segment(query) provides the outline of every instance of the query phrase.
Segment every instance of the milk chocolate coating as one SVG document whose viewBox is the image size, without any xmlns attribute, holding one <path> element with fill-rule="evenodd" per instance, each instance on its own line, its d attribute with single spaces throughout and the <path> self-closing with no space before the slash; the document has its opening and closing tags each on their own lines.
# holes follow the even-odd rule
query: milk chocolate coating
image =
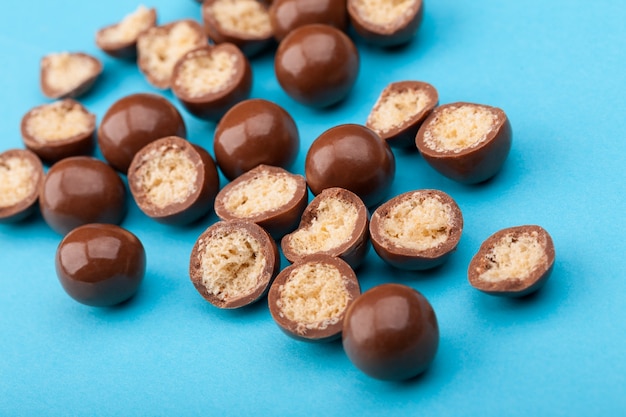
<svg viewBox="0 0 626 417">
<path fill-rule="evenodd" d="M 135 235 L 121 227 L 109 224 L 88 224 L 76 228 L 66 235 L 59 245 L 56 253 L 55 262 L 57 276 L 67 294 L 80 303 L 97 307 L 104 307 L 116 305 L 132 297 L 138 289 L 143 279 L 146 268 L 146 255 L 143 245 Z"/>
<path fill-rule="evenodd" d="M 28 217 L 36 211 L 36 204 L 43 185 L 44 177 L 44 172 L 42 163 L 38 156 L 30 150 L 18 149 L 11 149 L 0 153 L 0 169 L 8 168 L 7 164 L 9 159 L 18 158 L 25 160 L 33 167 L 34 171 L 30 179 L 33 186 L 33 191 L 23 199 L 13 204 L 4 206 L 0 206 L 0 223 L 11 223 L 18 222 Z"/>
<path fill-rule="evenodd" d="M 104 52 L 108 55 L 114 58 L 133 60 L 137 57 L 137 38 L 127 41 L 107 42 L 102 38 L 102 34 L 107 30 L 119 26 L 119 21 L 118 23 L 106 26 L 97 31 L 96 36 L 96 45 Z M 154 27 L 157 23 L 157 14 L 156 9 L 150 7 L 149 12 L 151 22 L 149 27 Z M 138 35 L 140 36 L 145 31 L 143 31 Z"/>
<path fill-rule="evenodd" d="M 21 125 L 21 133 L 23 141 L 26 147 L 38 155 L 46 164 L 51 164 L 65 158 L 73 156 L 89 155 L 93 154 L 95 143 L 96 117 L 78 102 L 72 99 L 65 99 L 58 104 L 69 109 L 79 105 L 81 111 L 88 115 L 90 128 L 83 133 L 71 136 L 60 140 L 48 141 L 38 139 L 30 134 L 27 127 L 35 112 L 50 105 L 44 105 L 33 108 L 22 118 Z"/>
<path fill-rule="evenodd" d="M 279 41 L 283 39 L 293 30 L 304 25 L 317 23 L 330 25 L 345 32 L 348 22 L 348 17 L 346 5 L 346 0 L 275 0 L 269 8 L 270 19 L 275 39 Z"/>
<path fill-rule="evenodd" d="M 380 139 L 377 134 L 364 126 L 353 124 L 345 124 L 330 129 L 321 134 L 311 145 L 306 156 L 305 164 L 306 180 L 312 192 L 316 195 L 326 188 L 335 187 L 344 188 L 353 192 L 361 198 L 366 206 L 370 207 L 381 201 L 387 194 L 395 175 L 395 158 L 388 144 Z"/>
<path fill-rule="evenodd" d="M 344 324 L 344 317 L 348 308 L 361 293 L 359 282 L 355 273 L 346 262 L 338 258 L 322 254 L 315 254 L 304 258 L 287 267 L 280 272 L 270 287 L 268 294 L 268 306 L 273 319 L 285 334 L 297 340 L 309 342 L 327 342 L 338 339 L 341 335 Z M 350 298 L 345 309 L 335 316 L 333 322 L 324 327 L 305 326 L 301 323 L 291 320 L 282 313 L 280 305 L 281 301 L 281 287 L 285 285 L 293 272 L 308 264 L 322 264 L 334 266 L 341 274 L 343 283 Z"/>
<path fill-rule="evenodd" d="M 48 73 L 50 70 L 46 56 L 41 60 L 40 80 L 40 87 L 43 94 L 47 97 L 52 99 L 75 98 L 81 96 L 91 89 L 91 88 L 103 70 L 102 62 L 98 59 L 88 54 L 80 52 L 73 53 L 70 53 L 70 55 L 86 60 L 90 61 L 95 64 L 94 71 L 88 77 L 84 79 L 77 85 L 69 89 L 56 89 L 49 85 L 47 81 Z"/>
<path fill-rule="evenodd" d="M 219 190 L 219 178 L 216 165 L 208 152 L 200 146 L 192 144 L 185 139 L 174 136 L 169 136 L 155 141 L 147 145 L 138 152 L 133 159 L 128 172 L 128 181 L 130 190 L 139 208 L 147 215 L 160 223 L 176 225 L 188 224 L 198 219 L 209 212 L 213 206 L 217 194 Z M 193 164 L 196 171 L 197 176 L 194 184 L 188 184 L 189 188 L 193 190 L 183 201 L 173 203 L 164 207 L 159 207 L 151 203 L 147 198 L 144 190 L 141 186 L 138 171 L 143 163 L 147 162 L 148 155 L 152 152 L 160 153 L 158 157 L 168 150 L 174 148 L 182 151 Z"/>
<path fill-rule="evenodd" d="M 370 233 L 372 244 L 376 252 L 384 261 L 397 268 L 407 270 L 424 270 L 436 267 L 444 263 L 457 247 L 463 230 L 463 218 L 460 208 L 448 194 L 438 190 L 418 190 L 404 193 L 395 197 L 381 205 L 373 212 L 370 224 Z M 384 218 L 390 216 L 390 211 L 396 206 L 405 201 L 417 200 L 421 198 L 437 198 L 441 203 L 451 206 L 453 219 L 449 225 L 448 235 L 445 241 L 435 247 L 421 250 L 400 246 L 389 240 L 382 230 L 382 222 Z"/>
<path fill-rule="evenodd" d="M 185 124 L 178 110 L 166 99 L 158 95 L 140 93 L 142 94 L 133 94 L 122 98 L 113 104 L 107 111 L 98 130 L 98 143 L 105 159 L 117 170 L 125 174 L 135 154 L 142 148 L 154 140 L 168 136 L 186 137 L 186 129 Z"/>
<path fill-rule="evenodd" d="M 286 93 L 295 100 L 305 105 L 313 107 L 327 107 L 337 103 L 345 98 L 352 89 L 358 76 L 360 61 L 358 52 L 353 42 L 340 30 L 330 26 L 321 24 L 310 24 L 298 28 L 289 33 L 280 44 L 276 53 L 274 65 L 277 80 Z"/>
<path fill-rule="evenodd" d="M 423 123 L 419 130 L 415 140 L 416 145 L 426 162 L 443 175 L 453 180 L 466 184 L 475 184 L 488 180 L 500 171 L 511 149 L 512 131 L 510 123 L 505 113 L 500 108 L 476 104 L 459 102 L 438 106 Z M 439 114 L 449 107 L 458 107 L 464 105 L 478 106 L 489 108 L 497 114 L 497 124 L 487 135 L 486 140 L 476 146 L 458 152 L 450 151 L 436 151 L 426 146 L 424 139 L 425 132 L 430 129 L 430 125 L 438 118 Z"/>
<path fill-rule="evenodd" d="M 288 169 L 296 159 L 300 146 L 300 141 L 297 127 L 292 117 L 280 106 L 272 102 L 261 99 L 251 99 L 243 101 L 232 108 L 223 116 L 216 128 L 214 138 L 214 151 L 217 163 L 227 179 L 232 180 L 240 175 L 261 164 L 276 166 Z"/>
<path fill-rule="evenodd" d="M 123 181 L 111 167 L 103 162 L 91 157 L 78 156 L 64 159 L 53 165 L 48 172 L 43 185 L 39 199 L 41 212 L 46 223 L 58 233 L 64 235 L 76 227 L 90 223 L 103 223 L 120 224 L 126 212 L 126 191 Z"/>
<path fill-rule="evenodd" d="M 468 269 L 468 280 L 473 287 L 485 293 L 492 295 L 510 297 L 522 297 L 530 294 L 541 288 L 548 280 L 553 270 L 555 259 L 555 250 L 552 238 L 545 229 L 537 225 L 525 225 L 502 229 L 492 235 L 482 243 L 478 251 L 471 260 Z M 543 246 L 545 253 L 545 260 L 530 271 L 526 277 L 511 276 L 499 281 L 491 282 L 480 279 L 481 274 L 493 267 L 494 260 L 489 251 L 498 244 L 501 239 L 508 235 L 518 238 L 523 234 L 537 234 L 536 240 Z"/>
<path fill-rule="evenodd" d="M 190 51 L 181 58 L 174 67 L 172 78 L 172 91 L 188 111 L 198 118 L 217 121 L 231 108 L 236 104 L 248 98 L 252 87 L 252 71 L 248 60 L 235 44 L 223 43 L 215 46 L 206 46 Z M 197 96 L 193 96 L 176 82 L 182 67 L 187 60 L 192 60 L 202 56 L 209 57 L 218 52 L 226 52 L 236 59 L 236 66 L 234 74 L 225 87 L 218 91 Z"/>
<path fill-rule="evenodd" d="M 260 165 L 240 176 L 225 186 L 218 194 L 215 201 L 215 213 L 223 220 L 243 220 L 256 223 L 268 232 L 272 237 L 277 239 L 292 231 L 296 228 L 304 210 L 307 206 L 308 198 L 307 188 L 305 178 L 299 175 L 292 174 L 281 168 L 265 165 Z M 297 188 L 292 198 L 284 205 L 268 211 L 258 213 L 252 216 L 243 218 L 238 216 L 237 213 L 230 211 L 226 204 L 226 200 L 230 192 L 237 187 L 255 178 L 262 173 L 267 173 L 270 175 L 287 175 L 294 179 L 297 183 Z"/>
<path fill-rule="evenodd" d="M 292 242 L 293 234 L 302 229 L 308 229 L 314 221 L 318 218 L 319 206 L 326 199 L 330 198 L 343 200 L 357 209 L 357 218 L 355 227 L 348 239 L 340 244 L 327 250 L 313 253 L 326 255 L 340 258 L 349 264 L 351 268 L 356 269 L 361 264 L 367 253 L 370 245 L 368 225 L 369 225 L 369 214 L 367 209 L 362 200 L 355 194 L 345 189 L 341 188 L 333 187 L 324 190 L 313 199 L 303 212 L 300 223 L 297 229 L 291 233 L 284 236 L 281 242 L 281 247 L 284 255 L 291 262 L 295 262 L 313 254 L 302 253 L 297 251 Z"/>
<path fill-rule="evenodd" d="M 380 380 L 397 381 L 410 379 L 425 371 L 435 358 L 439 342 L 439 330 L 436 315 L 428 300 L 417 291 L 407 286 L 398 284 L 383 284 L 366 291 L 352 303 L 345 315 L 342 335 L 344 350 L 353 364 L 367 375 Z"/>
<path fill-rule="evenodd" d="M 424 7 L 422 0 L 415 0 L 409 10 L 403 14 L 401 18 L 393 20 L 390 24 L 377 24 L 367 20 L 359 14 L 355 5 L 359 0 L 347 0 L 347 7 L 350 20 L 357 34 L 370 44 L 382 47 L 391 47 L 401 45 L 408 42 L 412 39 L 419 28 L 423 19 Z"/>
</svg>

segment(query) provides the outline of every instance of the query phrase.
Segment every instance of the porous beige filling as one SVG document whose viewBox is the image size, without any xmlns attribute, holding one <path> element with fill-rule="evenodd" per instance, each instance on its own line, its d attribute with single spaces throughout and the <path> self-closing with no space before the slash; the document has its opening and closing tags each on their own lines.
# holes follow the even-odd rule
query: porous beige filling
<svg viewBox="0 0 626 417">
<path fill-rule="evenodd" d="M 421 251 L 437 247 L 448 239 L 451 226 L 453 222 L 453 211 L 449 204 L 444 203 L 436 197 L 411 197 L 393 206 L 386 217 L 381 218 L 381 233 L 396 246 Z"/>
<path fill-rule="evenodd" d="M 345 200 L 337 198 L 325 198 L 320 203 L 315 213 L 316 215 L 307 227 L 298 230 L 291 235 L 290 244 L 293 250 L 302 255 L 325 251 L 338 247 L 347 241 L 351 236 L 354 231 L 358 217 L 358 212 L 356 207 Z"/>
<path fill-rule="evenodd" d="M 66 52 L 47 55 L 44 59 L 44 67 L 46 68 L 45 77 L 45 82 L 50 89 L 57 91 L 68 91 L 77 87 L 97 73 L 98 67 L 94 61 L 86 57 Z"/>
<path fill-rule="evenodd" d="M 500 239 L 496 245 L 490 250 L 486 256 L 490 268 L 478 276 L 480 280 L 491 282 L 496 282 L 512 278 L 525 279 L 538 266 L 547 262 L 547 256 L 545 252 L 545 247 L 539 241 L 537 232 L 518 235 L 509 234 Z"/>
<path fill-rule="evenodd" d="M 305 333 L 307 329 L 325 329 L 329 326 L 338 323 L 351 297 L 346 288 L 345 279 L 337 268 L 329 264 L 315 263 L 305 263 L 292 271 L 285 283 L 278 288 L 280 294 L 277 304 L 280 310 L 280 315 L 296 323 L 297 327 L 296 331 L 301 334 Z"/>
<path fill-rule="evenodd" d="M 145 66 L 146 70 L 155 78 L 162 80 L 168 80 L 171 76 L 174 65 L 184 54 L 195 48 L 205 44 L 204 34 L 200 33 L 192 26 L 185 21 L 174 24 L 168 31 L 161 27 L 153 28 L 138 39 L 138 48 L 142 58 L 148 58 Z"/>
<path fill-rule="evenodd" d="M 151 27 L 153 23 L 152 14 L 150 9 L 142 5 L 140 5 L 135 11 L 125 17 L 117 24 L 106 28 L 98 33 L 99 41 L 106 44 L 122 44 L 134 42 L 141 33 Z"/>
<path fill-rule="evenodd" d="M 463 105 L 459 107 L 450 107 L 445 109 L 429 124 L 424 136 L 424 142 L 431 149 L 441 152 L 448 151 L 459 152 L 476 146 L 485 141 L 488 135 L 492 130 L 497 120 L 496 114 L 485 107 L 473 105 Z"/>
<path fill-rule="evenodd" d="M 235 186 L 227 193 L 224 205 L 227 210 L 235 216 L 239 218 L 248 218 L 259 214 L 277 209 L 285 205 L 293 198 L 297 188 L 297 181 L 288 175 L 265 172 L 260 172 L 259 174 L 250 179 Z"/>
<path fill-rule="evenodd" d="M 175 81 L 176 86 L 185 90 L 188 96 L 193 98 L 202 96 L 208 94 L 213 94 L 224 90 L 229 84 L 236 72 L 236 67 L 238 59 L 236 55 L 223 51 L 217 51 L 208 55 L 204 52 L 196 54 L 183 62 L 181 65 Z"/>
<path fill-rule="evenodd" d="M 353 4 L 357 12 L 362 19 L 372 24 L 381 26 L 390 25 L 403 18 L 406 13 L 409 13 L 416 0 L 354 0 Z"/>
<path fill-rule="evenodd" d="M 33 180 L 35 173 L 35 169 L 27 159 L 18 157 L 11 157 L 4 159 L 0 159 L 0 208 L 10 207 L 22 201 L 34 192 L 35 184 Z"/>
<path fill-rule="evenodd" d="M 247 295 L 253 292 L 266 265 L 266 260 L 262 253 L 262 248 L 258 241 L 242 230 L 224 230 L 216 233 L 209 239 L 202 241 L 202 248 L 198 254 L 201 258 L 202 282 L 208 293 L 213 295 L 220 300 L 225 301 Z"/>
<path fill-rule="evenodd" d="M 268 11 L 256 0 L 217 0 L 210 6 L 210 12 L 219 23 L 223 30 L 230 32 L 246 34 L 256 36 L 264 36 L 272 32 Z"/>
<path fill-rule="evenodd" d="M 159 208 L 163 208 L 172 204 L 184 202 L 197 189 L 196 185 L 198 173 L 194 164 L 184 151 L 177 146 L 172 145 L 168 146 L 162 146 L 145 154 L 136 172 L 137 186 L 144 192 L 145 197 L 150 204 Z"/>
<path fill-rule="evenodd" d="M 62 101 L 42 106 L 35 109 L 30 113 L 25 126 L 27 134 L 39 142 L 53 142 L 67 139 L 72 137 L 89 133 L 93 127 L 93 118 L 77 103 L 73 103 L 65 101 Z"/>
<path fill-rule="evenodd" d="M 367 123 L 376 131 L 384 134 L 393 129 L 401 126 L 417 114 L 423 111 L 430 101 L 428 96 L 424 91 L 417 89 L 407 89 L 399 91 L 390 91 L 381 95 L 373 110 L 369 115 Z"/>
</svg>

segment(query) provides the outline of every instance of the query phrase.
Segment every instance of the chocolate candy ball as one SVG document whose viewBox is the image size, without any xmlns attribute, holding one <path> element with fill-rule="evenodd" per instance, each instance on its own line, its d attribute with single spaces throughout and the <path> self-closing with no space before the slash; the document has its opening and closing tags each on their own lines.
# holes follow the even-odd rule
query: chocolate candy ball
<svg viewBox="0 0 626 417">
<path fill-rule="evenodd" d="M 310 189 L 316 195 L 326 188 L 335 187 L 341 187 L 353 192 L 359 196 L 368 207 L 374 205 L 382 200 L 387 193 L 395 174 L 395 159 L 389 145 L 380 139 L 377 134 L 364 126 L 353 124 L 347 124 L 334 127 L 323 133 L 313 142 L 306 156 L 305 165 L 306 178 Z"/>
<path fill-rule="evenodd" d="M 0 223 L 11 223 L 20 221 L 33 213 L 36 209 L 36 204 L 44 179 L 44 172 L 42 163 L 38 156 L 30 150 L 18 149 L 11 149 L 0 153 Z"/>
<path fill-rule="evenodd" d="M 123 182 L 119 175 L 108 165 L 103 162 L 91 157 L 73 157 L 61 160 L 51 167 L 44 181 L 39 200 L 41 212 L 45 221 L 52 229 L 61 234 L 65 234 L 76 227 L 90 223 L 105 223 L 120 224 L 126 212 L 126 190 Z"/>
<path fill-rule="evenodd" d="M 342 30 L 346 29 L 348 21 L 348 16 L 346 4 L 346 0 L 274 0 L 269 9 L 269 15 L 275 39 L 279 41 L 283 39 L 293 30 L 301 26 L 314 23 L 327 24 Z"/>
<path fill-rule="evenodd" d="M 416 376 L 423 372 L 434 359 L 439 344 L 439 330 L 437 320 L 431 305 L 421 293 L 407 286 L 398 284 L 383 284 L 367 291 L 355 300 L 346 313 L 344 320 L 342 340 L 345 352 L 354 365 L 369 376 L 377 379 L 394 381 L 405 380 Z"/>
<path fill-rule="evenodd" d="M 68 233 L 58 246 L 55 263 L 57 276 L 61 284 L 67 293 L 78 302 L 92 306 L 103 307 L 110 306 L 123 302 L 134 295 L 143 279 L 146 267 L 146 257 L 143 245 L 135 235 L 118 226 L 107 224 L 88 224 L 77 228 Z"/>
<path fill-rule="evenodd" d="M 236 105 L 227 112 L 216 127 L 214 139 L 214 150 L 217 164 L 227 178 L 231 180 L 261 164 L 270 165 L 283 168 L 289 168 L 297 156 L 299 149 L 299 135 L 297 127 L 293 119 L 283 108 L 272 102 L 261 99 L 250 99 Z"/>
<path fill-rule="evenodd" d="M 167 100 L 160 96 L 152 94 L 132 94 L 119 100 L 108 109 L 98 129 L 98 142 L 103 155 L 110 165 L 125 175 L 135 154 L 146 145 L 154 140 L 168 136 L 186 137 L 186 128 L 183 120 L 177 109 Z"/>
<path fill-rule="evenodd" d="M 320 24 L 312 24 L 300 27 L 294 30 L 280 43 L 275 58 L 275 72 L 278 81 L 287 94 L 297 101 L 305 105 L 315 107 L 326 107 L 334 104 L 344 99 L 351 90 L 356 81 L 359 70 L 359 55 L 353 42 L 341 31 L 331 26 Z"/>
</svg>

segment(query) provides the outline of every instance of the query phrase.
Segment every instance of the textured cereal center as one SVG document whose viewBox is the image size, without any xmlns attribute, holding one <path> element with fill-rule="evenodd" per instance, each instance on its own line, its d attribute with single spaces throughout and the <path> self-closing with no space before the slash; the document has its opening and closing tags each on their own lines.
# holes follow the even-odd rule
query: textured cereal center
<svg viewBox="0 0 626 417">
<path fill-rule="evenodd" d="M 225 204 L 226 209 L 234 215 L 240 218 L 252 217 L 261 213 L 277 209 L 287 204 L 294 196 L 297 189 L 297 184 L 296 180 L 287 175 L 279 174 L 271 174 L 267 172 L 262 172 L 249 180 L 241 183 L 236 186 L 227 194 Z"/>
<path fill-rule="evenodd" d="M 17 157 L 11 157 L 0 161 L 0 207 L 10 207 L 22 201 L 33 193 L 35 185 L 33 178 L 35 174 L 35 169 L 26 159 Z"/>
<path fill-rule="evenodd" d="M 172 204 L 184 202 L 197 189 L 196 184 L 198 173 L 194 164 L 181 148 L 175 147 L 168 147 L 164 146 L 145 155 L 136 173 L 139 187 L 151 205 L 162 208 Z"/>
<path fill-rule="evenodd" d="M 71 90 L 78 86 L 90 78 L 97 72 L 97 64 L 87 58 L 70 54 L 66 52 L 48 55 L 45 61 L 45 65 L 47 68 L 45 82 L 51 89 L 61 91 Z"/>
<path fill-rule="evenodd" d="M 90 132 L 93 127 L 90 115 L 84 111 L 78 103 L 62 102 L 58 102 L 40 107 L 32 111 L 26 123 L 26 130 L 29 135 L 39 142 L 53 142 L 70 138 Z"/>
<path fill-rule="evenodd" d="M 358 218 L 357 208 L 352 204 L 342 199 L 334 198 L 326 198 L 321 201 L 316 211 L 316 215 L 308 226 L 297 231 L 292 234 L 290 243 L 295 251 L 301 254 L 309 254 L 322 251 L 327 251 L 337 247 L 349 240 L 356 226 L 356 222 Z"/>
<path fill-rule="evenodd" d="M 355 8 L 360 16 L 369 23 L 382 26 L 394 24 L 396 20 L 399 20 L 406 14 L 410 12 L 415 0 L 358 0 L 354 2 Z"/>
<path fill-rule="evenodd" d="M 116 25 L 107 28 L 99 34 L 101 41 L 113 44 L 122 43 L 130 43 L 137 39 L 140 33 L 151 27 L 152 21 L 152 15 L 150 11 L 151 10 L 141 4 L 135 11 L 127 16 Z"/>
<path fill-rule="evenodd" d="M 199 97 L 208 94 L 213 94 L 224 90 L 229 84 L 236 72 L 236 67 L 238 59 L 236 55 L 223 51 L 218 51 L 209 55 L 205 54 L 198 54 L 192 59 L 188 59 L 183 62 L 180 68 L 176 82 L 177 86 L 182 87 L 190 97 Z"/>
<path fill-rule="evenodd" d="M 392 91 L 382 96 L 376 104 L 368 119 L 368 124 L 376 131 L 384 133 L 401 126 L 417 114 L 423 111 L 430 101 L 427 94 L 421 90 L 415 89 L 406 89 L 401 91 Z"/>
<path fill-rule="evenodd" d="M 438 246 L 447 241 L 453 221 L 453 213 L 452 208 L 435 197 L 418 198 L 407 199 L 392 207 L 387 215 L 381 219 L 382 225 L 381 229 L 387 239 L 397 246 L 413 250 L 427 250 Z"/>
<path fill-rule="evenodd" d="M 492 130 L 497 121 L 497 116 L 491 111 L 484 107 L 464 105 L 459 107 L 447 108 L 443 111 L 429 124 L 424 136 L 425 144 L 430 148 L 437 151 L 447 151 L 460 152 L 464 150 L 478 145 L 486 140 L 487 136 Z"/>
<path fill-rule="evenodd" d="M 202 274 L 202 284 L 209 293 L 221 300 L 235 299 L 253 292 L 257 285 L 258 278 L 266 267 L 266 260 L 262 255 L 262 249 L 259 243 L 250 235 L 240 230 L 230 230 L 217 233 L 209 239 L 205 240 L 203 250 L 200 250 Z"/>
<path fill-rule="evenodd" d="M 530 275 L 535 268 L 547 262 L 547 257 L 544 246 L 538 240 L 538 234 L 534 232 L 516 236 L 511 234 L 505 236 L 486 254 L 487 266 L 489 268 L 478 277 L 482 280 L 492 282 L 496 282 L 512 278 L 524 279 Z"/>
<path fill-rule="evenodd" d="M 223 30 L 231 32 L 243 33 L 255 36 L 264 36 L 272 31 L 268 12 L 261 5 L 257 0 L 219 0 L 214 2 L 210 10 L 212 14 L 219 23 Z"/>
<path fill-rule="evenodd" d="M 280 296 L 277 304 L 280 309 L 281 315 L 298 324 L 298 332 L 303 333 L 308 329 L 323 329 L 338 322 L 351 297 L 345 286 L 345 279 L 337 268 L 331 265 L 316 263 L 306 263 L 294 269 L 291 273 L 285 284 L 280 286 Z"/>
</svg>

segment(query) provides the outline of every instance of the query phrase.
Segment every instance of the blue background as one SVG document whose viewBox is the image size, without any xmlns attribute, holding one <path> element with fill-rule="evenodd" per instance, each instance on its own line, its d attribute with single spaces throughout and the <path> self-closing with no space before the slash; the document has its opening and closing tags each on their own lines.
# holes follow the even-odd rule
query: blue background
<svg viewBox="0 0 626 417">
<path fill-rule="evenodd" d="M 437 174 L 414 152 L 396 152 L 398 171 L 389 196 L 420 188 L 438 188 L 450 194 L 462 208 L 466 225 L 457 251 L 443 268 L 423 273 L 400 272 L 387 267 L 372 250 L 358 275 L 364 290 L 385 282 L 402 282 L 419 290 L 433 303 L 441 329 L 441 346 L 432 367 L 418 379 L 403 383 L 387 383 L 371 379 L 352 366 L 339 343 L 312 345 L 292 340 L 281 333 L 269 315 L 265 300 L 239 311 L 221 311 L 205 302 L 191 285 L 187 272 L 190 251 L 199 234 L 217 219 L 214 214 L 191 226 L 178 228 L 159 225 L 142 214 L 132 201 L 123 226 L 138 235 L 147 249 L 148 271 L 137 297 L 117 308 L 99 309 L 82 306 L 66 296 L 56 278 L 53 259 L 60 239 L 38 215 L 24 223 L 0 226 L 0 415 L 379 415 L 383 414 L 434 416 L 460 415 L 577 416 L 626 414 L 626 255 L 625 251 L 626 51 L 626 2 L 616 0 L 570 1 L 429 0 L 419 34 L 408 47 L 387 51 L 359 44 L 362 67 L 355 88 L 346 101 L 331 110 L 312 110 L 294 102 L 281 90 L 273 74 L 273 52 L 253 59 L 253 97 L 266 97 L 285 107 L 295 119 L 301 132 L 302 151 L 292 170 L 303 174 L 306 149 L 319 134 L 338 123 L 363 123 L 381 90 L 390 82 L 414 78 L 432 83 L 439 90 L 440 102 L 469 101 L 501 107 L 509 115 L 514 133 L 512 152 L 499 176 L 480 186 L 461 186 Z M 38 88 L 39 59 L 49 52 L 84 51 L 102 58 L 106 69 L 90 94 L 80 100 L 101 119 L 110 104 L 133 92 L 155 92 L 132 63 L 116 61 L 100 52 L 94 45 L 94 31 L 133 11 L 137 4 L 131 2 L 59 0 L 6 3 L 0 16 L 0 151 L 21 146 L 19 121 L 30 108 L 48 102 Z M 536 296 L 521 300 L 496 299 L 476 291 L 467 283 L 466 266 L 482 241 L 499 229 L 524 224 L 540 224 L 553 235 L 558 257 L 551 280 Z M 199 5 L 192 0 L 153 0 L 161 23 L 184 17 L 200 18 Z M 198 121 L 182 110 L 191 140 L 211 150 L 214 124 Z M 180 107 L 169 90 L 161 93 Z"/>
</svg>

